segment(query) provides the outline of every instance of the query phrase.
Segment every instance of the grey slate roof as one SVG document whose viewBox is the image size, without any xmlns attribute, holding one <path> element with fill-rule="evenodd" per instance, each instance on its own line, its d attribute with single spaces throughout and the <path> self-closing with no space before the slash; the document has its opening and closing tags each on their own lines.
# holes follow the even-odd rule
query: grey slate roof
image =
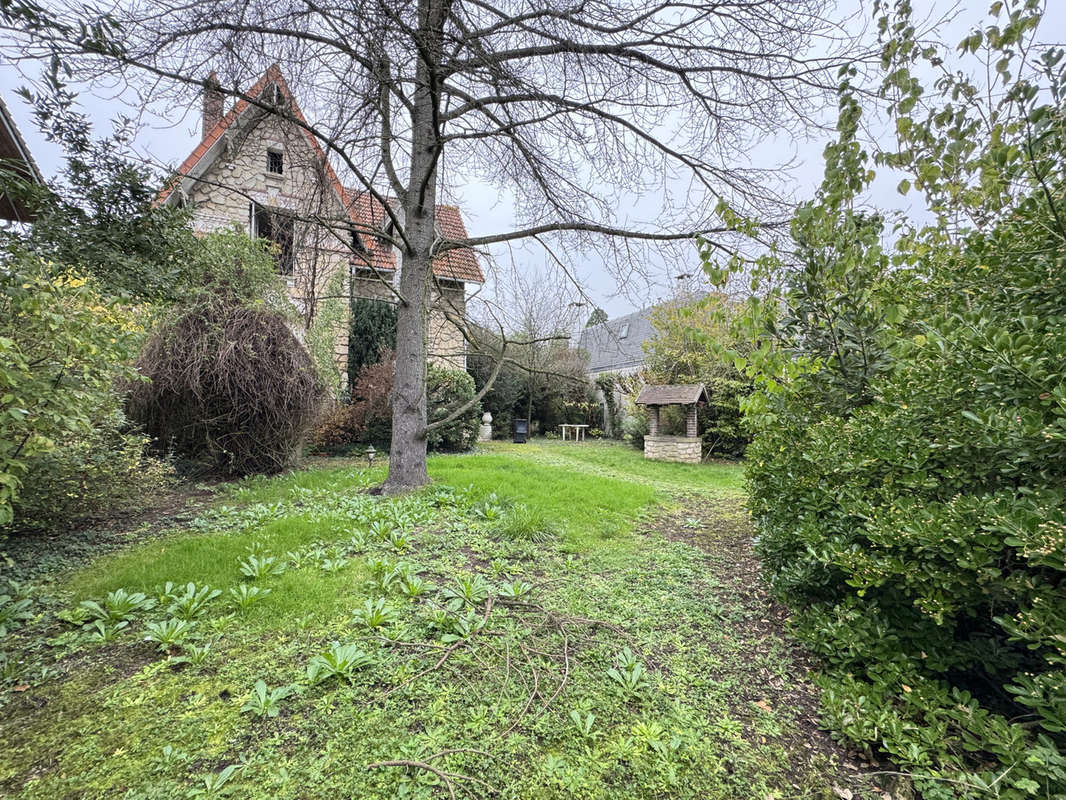
<svg viewBox="0 0 1066 800">
<path fill-rule="evenodd" d="M 706 402 L 708 398 L 704 384 L 681 384 L 679 385 L 647 385 L 642 388 L 636 399 L 636 404 L 656 406 L 660 405 L 683 404 L 690 404 L 698 402 Z"/>
<path fill-rule="evenodd" d="M 649 308 L 584 329 L 579 338 L 578 347 L 589 352 L 589 373 L 633 371 L 641 367 L 645 358 L 642 343 L 655 335 L 655 329 L 648 318 Z"/>
</svg>

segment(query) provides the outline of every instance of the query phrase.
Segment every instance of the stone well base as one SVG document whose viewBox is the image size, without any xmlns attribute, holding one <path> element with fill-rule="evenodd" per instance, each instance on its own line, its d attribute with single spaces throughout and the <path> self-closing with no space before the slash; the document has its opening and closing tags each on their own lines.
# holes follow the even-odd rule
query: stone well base
<svg viewBox="0 0 1066 800">
<path fill-rule="evenodd" d="M 646 459 L 697 464 L 701 463 L 701 440 L 697 438 L 658 435 L 654 436 L 649 435 L 644 438 L 644 454 Z"/>
</svg>

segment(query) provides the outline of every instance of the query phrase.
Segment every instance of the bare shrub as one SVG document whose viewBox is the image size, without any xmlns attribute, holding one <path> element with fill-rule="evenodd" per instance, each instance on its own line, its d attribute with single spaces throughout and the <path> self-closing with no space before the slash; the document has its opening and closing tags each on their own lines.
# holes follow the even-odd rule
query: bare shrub
<svg viewBox="0 0 1066 800">
<path fill-rule="evenodd" d="M 309 354 L 280 313 L 261 308 L 251 308 L 226 300 L 210 299 L 185 312 L 162 327 L 149 339 L 138 360 L 138 370 L 149 379 L 130 388 L 129 414 L 142 424 L 157 445 L 224 475 L 279 472 L 293 463 L 325 397 Z"/>
<path fill-rule="evenodd" d="M 391 398 L 393 386 L 394 359 L 392 349 L 382 351 L 380 362 L 363 366 L 354 378 L 351 388 L 351 401 L 347 404 L 337 404 L 323 416 L 313 434 L 313 442 L 316 447 L 327 452 L 337 452 L 355 444 L 368 443 L 387 447 L 391 430 Z"/>
</svg>

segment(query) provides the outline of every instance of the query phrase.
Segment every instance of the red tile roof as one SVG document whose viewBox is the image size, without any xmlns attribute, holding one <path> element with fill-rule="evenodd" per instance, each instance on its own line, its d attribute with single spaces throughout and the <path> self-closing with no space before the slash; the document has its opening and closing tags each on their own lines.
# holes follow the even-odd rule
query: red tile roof
<svg viewBox="0 0 1066 800">
<path fill-rule="evenodd" d="M 439 278 L 482 283 L 484 279 L 476 254 L 471 248 L 461 248 L 447 251 L 434 260 L 434 274 Z M 378 229 L 384 229 L 390 220 L 381 202 L 367 192 L 347 187 L 348 195 L 355 198 L 355 206 L 363 224 Z M 459 207 L 451 205 L 438 205 L 436 210 L 438 227 L 444 239 L 456 240 L 469 238 Z"/>
<path fill-rule="evenodd" d="M 365 231 L 384 229 L 389 217 L 380 202 L 367 192 L 347 189 L 341 183 L 316 137 L 306 128 L 306 119 L 287 85 L 277 64 L 269 69 L 221 119 L 179 167 L 176 175 L 160 193 L 156 200 L 157 204 L 165 203 L 181 179 L 188 176 L 210 149 L 252 103 L 247 98 L 257 99 L 269 85 L 276 85 L 285 99 L 289 102 L 292 115 L 302 123 L 300 127 L 323 167 L 327 178 L 353 222 L 360 230 L 360 237 L 367 251 L 367 266 L 380 270 L 395 270 L 395 259 L 390 244 Z M 448 251 L 434 261 L 434 274 L 442 278 L 483 283 L 484 279 L 474 250 L 464 249 Z M 438 224 L 445 238 L 454 239 L 466 238 L 468 234 L 458 208 L 454 206 L 437 206 Z"/>
<path fill-rule="evenodd" d="M 450 249 L 434 261 L 434 273 L 440 277 L 451 278 L 457 280 L 484 283 L 484 278 L 475 251 L 469 248 Z M 436 209 L 437 223 L 442 235 L 446 239 L 456 240 L 469 238 L 459 207 L 448 205 L 438 205 Z"/>
</svg>

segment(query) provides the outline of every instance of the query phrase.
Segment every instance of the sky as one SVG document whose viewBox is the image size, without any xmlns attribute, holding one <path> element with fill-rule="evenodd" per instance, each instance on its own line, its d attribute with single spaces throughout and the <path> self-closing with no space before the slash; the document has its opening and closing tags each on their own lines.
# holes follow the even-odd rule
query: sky
<svg viewBox="0 0 1066 800">
<path fill-rule="evenodd" d="M 694 249 L 690 258 L 666 259 L 655 265 L 653 280 L 639 279 L 620 287 L 602 251 L 583 252 L 571 255 L 586 296 L 574 289 L 574 302 L 584 302 L 589 313 L 595 305 L 603 308 L 614 318 L 667 297 L 679 289 L 696 290 L 709 287 L 699 270 Z M 828 131 L 803 132 L 781 131 L 771 140 L 762 142 L 750 152 L 752 165 L 772 167 L 791 161 L 791 169 L 780 172 L 786 194 L 799 202 L 812 196 L 822 180 L 822 150 L 833 135 Z M 178 165 L 200 141 L 199 104 L 191 109 L 152 108 L 134 143 L 138 153 L 158 164 Z M 59 147 L 45 140 L 33 122 L 31 109 L 14 91 L 32 81 L 39 71 L 31 64 L 16 64 L 0 63 L 0 90 L 41 170 L 49 178 L 57 176 L 63 164 Z M 475 236 L 507 230 L 514 225 L 513 196 L 486 185 L 468 184 L 459 191 L 458 199 L 471 235 Z M 935 29 L 935 36 L 946 43 L 957 43 L 976 25 L 982 22 L 990 0 L 919 0 L 913 5 L 933 20 L 946 20 Z M 101 135 L 110 131 L 111 121 L 121 114 L 132 114 L 128 98 L 104 86 L 83 87 L 79 99 Z M 882 169 L 869 189 L 867 203 L 878 208 L 902 211 L 912 217 L 920 217 L 925 209 L 914 192 L 904 198 L 895 190 L 902 176 Z M 551 258 L 534 248 L 508 248 L 500 246 L 493 249 L 494 260 L 501 265 L 516 264 L 528 274 L 552 272 Z M 1047 0 L 1048 9 L 1036 40 L 1060 43 L 1066 36 L 1066 0 Z M 873 6 L 868 0 L 840 0 L 837 13 L 856 32 L 871 25 L 866 10 Z M 621 218 L 647 220 L 659 209 L 654 197 L 641 200 L 620 199 L 618 213 Z M 872 136 L 884 139 L 884 120 L 869 119 Z M 495 288 L 490 284 L 485 291 L 490 297 Z M 679 282 L 677 275 L 693 276 Z"/>
</svg>

